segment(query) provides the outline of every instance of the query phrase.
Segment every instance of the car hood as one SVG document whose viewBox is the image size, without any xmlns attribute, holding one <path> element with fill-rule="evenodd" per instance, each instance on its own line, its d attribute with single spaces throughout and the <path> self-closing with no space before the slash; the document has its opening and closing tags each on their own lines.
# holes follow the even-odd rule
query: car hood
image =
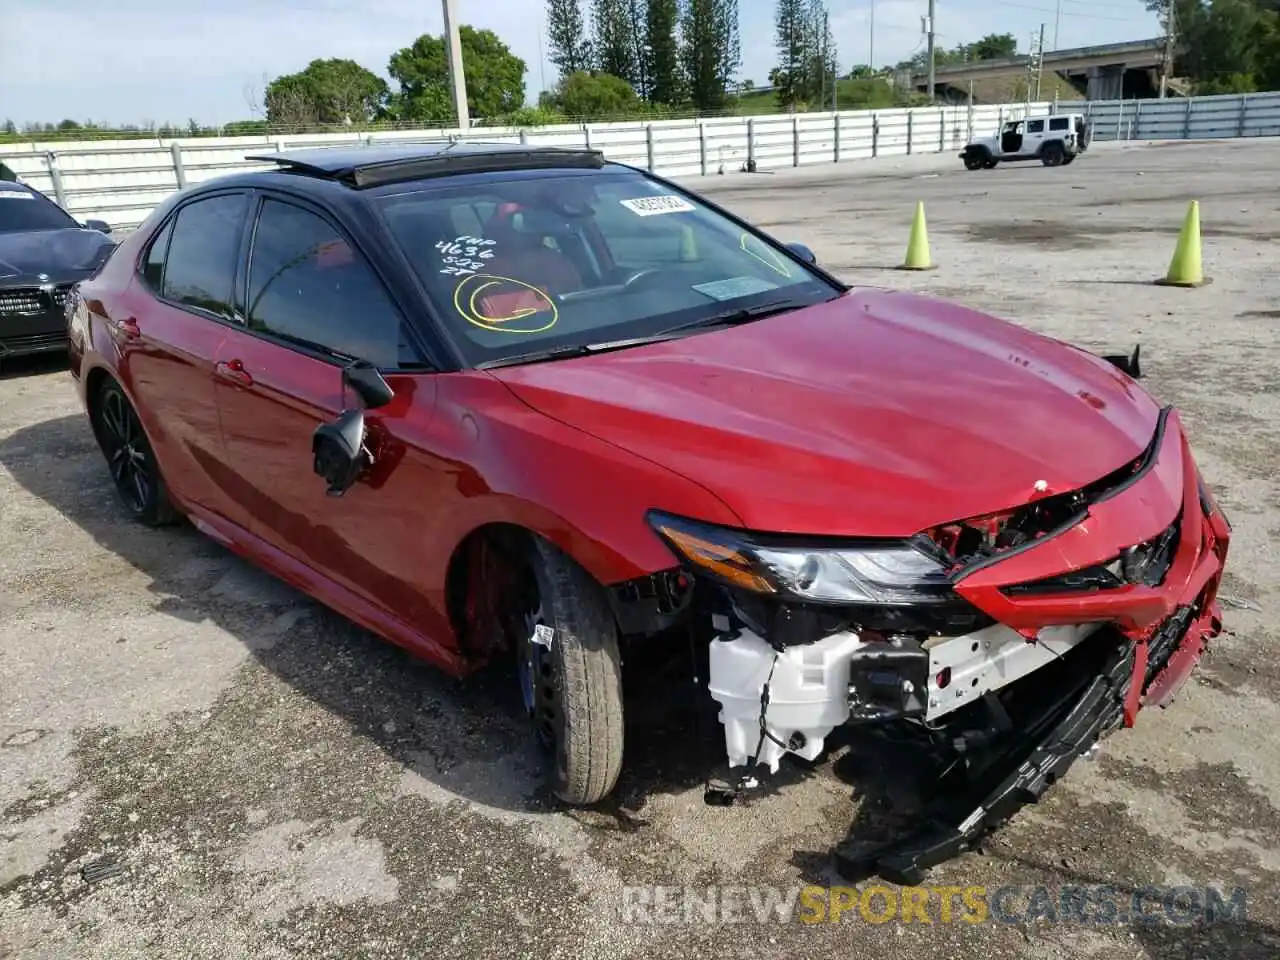
<svg viewBox="0 0 1280 960">
<path fill-rule="evenodd" d="M 76 228 L 63 228 L 35 231 L 0 232 L 0 285 L 9 286 L 44 283 L 66 283 L 81 279 L 92 271 L 115 243 L 107 236 L 95 230 Z"/>
<path fill-rule="evenodd" d="M 1152 437 L 1160 408 L 1126 374 L 1082 350 L 955 304 L 899 292 L 857 288 L 833 301 L 733 328 L 591 357 L 497 369 L 493 373 L 534 409 L 695 480 L 723 500 L 749 529 L 849 536 L 904 536 L 932 526 L 1013 507 L 1027 501 L 1042 480 L 1051 492 L 1065 492 L 1098 479 L 1141 454 Z M 679 504 L 653 504 L 676 511 Z"/>
</svg>

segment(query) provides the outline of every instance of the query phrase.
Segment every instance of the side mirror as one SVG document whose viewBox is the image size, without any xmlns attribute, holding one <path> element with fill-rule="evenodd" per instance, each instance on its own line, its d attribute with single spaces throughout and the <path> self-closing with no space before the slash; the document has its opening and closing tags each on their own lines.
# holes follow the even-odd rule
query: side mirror
<svg viewBox="0 0 1280 960">
<path fill-rule="evenodd" d="M 327 495 L 339 497 L 345 494 L 374 463 L 374 457 L 367 444 L 367 432 L 363 410 L 346 409 L 334 420 L 321 424 L 313 434 L 313 471 L 325 480 Z M 388 405 L 396 394 L 375 366 L 365 361 L 354 361 L 342 370 L 343 388 L 350 387 L 366 409 L 374 409 Z"/>
<path fill-rule="evenodd" d="M 1103 355 L 1102 359 L 1110 363 L 1135 380 L 1142 379 L 1142 374 L 1140 363 L 1140 344 L 1138 344 L 1131 355 Z"/>
<path fill-rule="evenodd" d="M 328 496 L 342 496 L 372 464 L 372 456 L 365 444 L 365 427 L 363 413 L 357 410 L 347 410 L 335 420 L 320 425 L 313 435 L 314 471 L 326 481 Z"/>
<path fill-rule="evenodd" d="M 805 245 L 798 243 L 789 243 L 785 246 L 807 263 L 817 265 L 817 258 L 813 251 Z"/>
<path fill-rule="evenodd" d="M 392 389 L 375 366 L 365 361 L 354 361 L 343 369 L 343 384 L 350 387 L 360 399 L 366 409 L 376 409 L 388 405 L 395 395 Z"/>
<path fill-rule="evenodd" d="M 108 236 L 112 233 L 112 229 L 110 225 L 104 221 L 96 219 L 88 219 L 84 224 L 86 228 L 97 231 Z"/>
</svg>

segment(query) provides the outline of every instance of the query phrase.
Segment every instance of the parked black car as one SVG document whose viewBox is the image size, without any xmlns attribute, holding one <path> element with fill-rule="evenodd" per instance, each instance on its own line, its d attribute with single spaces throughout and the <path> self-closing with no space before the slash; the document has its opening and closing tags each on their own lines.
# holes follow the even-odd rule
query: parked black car
<svg viewBox="0 0 1280 960">
<path fill-rule="evenodd" d="M 91 275 L 107 258 L 116 244 L 109 236 L 110 226 L 94 219 L 82 225 L 46 196 L 26 184 L 0 179 L 0 361 L 13 356 L 66 349 L 65 303 L 74 283 Z"/>
</svg>

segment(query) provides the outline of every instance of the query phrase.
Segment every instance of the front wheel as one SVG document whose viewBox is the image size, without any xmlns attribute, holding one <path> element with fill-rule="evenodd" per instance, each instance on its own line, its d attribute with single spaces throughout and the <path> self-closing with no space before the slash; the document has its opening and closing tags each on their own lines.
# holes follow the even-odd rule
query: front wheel
<svg viewBox="0 0 1280 960">
<path fill-rule="evenodd" d="M 971 171 L 975 171 L 983 168 L 985 164 L 984 158 L 980 155 L 971 153 L 964 156 L 963 161 L 965 168 Z"/>
<path fill-rule="evenodd" d="M 538 539 L 532 556 L 537 593 L 518 647 L 518 665 L 525 707 L 533 723 L 538 742 L 548 761 L 552 792 L 565 803 L 577 806 L 593 804 L 611 793 L 620 774 L 623 754 L 623 711 L 620 657 L 617 626 L 603 589 L 577 564 L 551 544 Z"/>
<path fill-rule="evenodd" d="M 999 161 L 995 159 L 987 159 L 983 164 L 983 169 L 994 169 L 997 165 Z"/>
</svg>

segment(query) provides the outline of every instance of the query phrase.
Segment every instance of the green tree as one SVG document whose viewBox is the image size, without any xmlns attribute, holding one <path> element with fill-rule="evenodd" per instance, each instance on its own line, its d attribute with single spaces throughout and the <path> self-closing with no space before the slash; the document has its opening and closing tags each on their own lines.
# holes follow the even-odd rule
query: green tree
<svg viewBox="0 0 1280 960">
<path fill-rule="evenodd" d="M 785 109 L 792 108 L 804 100 L 806 92 L 805 73 L 807 55 L 806 12 L 804 0 L 779 0 L 775 12 L 775 42 L 778 55 L 777 66 L 770 76 L 778 104 Z"/>
<path fill-rule="evenodd" d="M 1257 79 L 1260 90 L 1280 90 L 1280 1 L 1267 11 L 1259 42 L 1259 66 Z"/>
<path fill-rule="evenodd" d="M 628 78 L 642 99 L 650 100 L 652 89 L 652 78 L 649 70 L 647 12 L 647 0 L 624 0 L 628 25 L 628 33 L 632 50 L 633 74 Z"/>
<path fill-rule="evenodd" d="M 547 0 L 547 16 L 548 44 L 550 48 L 550 60 L 558 69 L 562 79 L 576 72 L 588 70 L 591 64 L 592 51 L 590 41 L 587 35 L 580 0 Z"/>
<path fill-rule="evenodd" d="M 512 113 L 524 105 L 524 77 L 527 66 L 492 31 L 475 29 L 463 24 L 459 30 L 469 114 L 477 118 L 494 118 Z M 455 119 L 445 40 L 440 36 L 422 35 L 410 46 L 391 55 L 388 71 L 400 88 L 395 101 L 397 110 L 404 119 L 422 122 L 439 123 Z"/>
<path fill-rule="evenodd" d="M 694 107 L 702 112 L 724 111 L 730 104 L 730 88 L 741 62 L 741 54 L 737 0 L 686 0 L 681 23 L 682 60 L 689 89 L 689 97 Z"/>
<path fill-rule="evenodd" d="M 967 46 L 970 60 L 984 60 L 1005 59 L 1017 56 L 1017 39 L 1012 33 L 990 34 L 985 36 L 977 42 Z"/>
<path fill-rule="evenodd" d="M 604 73 L 593 74 L 579 71 L 567 77 L 543 98 L 543 106 L 557 111 L 576 120 L 611 119 L 630 115 L 639 111 L 643 105 L 634 88 L 624 79 Z"/>
<path fill-rule="evenodd" d="M 1173 73 L 1190 81 L 1196 94 L 1241 93 L 1280 87 L 1280 0 L 1176 0 L 1173 10 L 1176 32 L 1182 41 Z M 1158 0 L 1147 0 L 1146 7 L 1159 15 L 1162 27 L 1166 26 L 1168 6 Z"/>
<path fill-rule="evenodd" d="M 817 102 L 821 110 L 830 102 L 832 92 L 831 87 L 838 70 L 835 45 L 824 0 L 810 0 L 806 18 L 806 42 L 805 82 L 807 99 L 811 102 Z"/>
<path fill-rule="evenodd" d="M 824 0 L 779 0 L 775 13 L 775 42 L 778 53 L 778 65 L 772 77 L 776 89 L 775 98 L 784 109 L 791 109 L 803 103 L 816 102 L 823 106 L 830 97 L 832 83 L 837 71 L 835 46 Z"/>
<path fill-rule="evenodd" d="M 594 66 L 598 72 L 620 78 L 634 85 L 637 80 L 637 62 L 631 17 L 630 0 L 594 0 L 592 6 Z"/>
<path fill-rule="evenodd" d="M 265 107 L 268 123 L 273 126 L 293 127 L 318 124 L 319 112 L 315 100 L 312 86 L 302 72 L 279 77 L 269 83 L 264 94 Z"/>
<path fill-rule="evenodd" d="M 678 0 L 649 0 L 646 12 L 646 70 L 649 80 L 649 99 L 651 103 L 675 106 L 685 101 L 685 86 L 681 68 L 679 40 L 677 34 L 679 11 Z"/>
<path fill-rule="evenodd" d="M 386 82 L 354 61 L 333 58 L 313 60 L 303 71 L 278 77 L 266 87 L 265 102 L 269 123 L 289 125 L 362 123 L 381 118 L 386 108 L 388 89 Z"/>
</svg>

